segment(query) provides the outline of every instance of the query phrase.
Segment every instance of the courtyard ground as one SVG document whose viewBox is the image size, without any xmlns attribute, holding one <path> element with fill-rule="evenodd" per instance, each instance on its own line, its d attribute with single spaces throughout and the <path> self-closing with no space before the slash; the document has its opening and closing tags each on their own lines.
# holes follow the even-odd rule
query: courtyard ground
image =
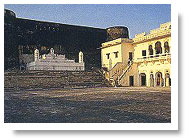
<svg viewBox="0 0 190 139">
<path fill-rule="evenodd" d="M 4 103 L 4 122 L 7 123 L 167 123 L 171 122 L 171 93 L 170 88 L 157 88 L 135 87 L 120 87 L 116 88 L 112 87 L 104 88 L 94 88 L 72 89 L 28 90 L 17 91 L 13 90 L 5 90 Z"/>
</svg>

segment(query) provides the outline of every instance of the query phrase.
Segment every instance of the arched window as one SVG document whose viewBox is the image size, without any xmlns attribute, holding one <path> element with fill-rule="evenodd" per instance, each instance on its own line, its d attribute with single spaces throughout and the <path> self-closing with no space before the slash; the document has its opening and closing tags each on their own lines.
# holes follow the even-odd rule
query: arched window
<svg viewBox="0 0 190 139">
<path fill-rule="evenodd" d="M 162 52 L 161 41 L 160 43 L 159 41 L 155 43 L 155 47 L 156 55 L 161 54 L 162 54 Z"/>
<path fill-rule="evenodd" d="M 169 53 L 170 51 L 169 44 L 170 43 L 166 42 L 164 44 L 165 53 Z"/>
<path fill-rule="evenodd" d="M 149 45 L 149 53 L 150 57 L 153 57 L 153 50 L 152 45 Z"/>
</svg>

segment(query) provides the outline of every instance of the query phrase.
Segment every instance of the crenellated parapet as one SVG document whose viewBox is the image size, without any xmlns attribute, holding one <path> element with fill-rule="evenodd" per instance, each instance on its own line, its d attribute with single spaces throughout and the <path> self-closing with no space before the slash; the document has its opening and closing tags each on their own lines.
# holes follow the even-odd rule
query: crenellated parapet
<svg viewBox="0 0 190 139">
<path fill-rule="evenodd" d="M 171 34 L 171 22 L 167 22 L 167 23 L 162 24 L 161 23 L 160 28 L 154 29 L 149 31 L 151 32 L 148 34 L 145 33 L 145 32 L 138 34 L 135 35 L 135 38 L 133 38 L 134 43 L 140 43 L 144 41 L 148 41 L 152 39 L 156 39 L 161 37 L 170 36 Z"/>
</svg>

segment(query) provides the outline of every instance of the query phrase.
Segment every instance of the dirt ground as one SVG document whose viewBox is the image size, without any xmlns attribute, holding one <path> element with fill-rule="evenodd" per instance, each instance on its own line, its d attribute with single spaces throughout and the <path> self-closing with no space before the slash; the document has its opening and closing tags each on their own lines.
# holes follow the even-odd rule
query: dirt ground
<svg viewBox="0 0 190 139">
<path fill-rule="evenodd" d="M 40 90 L 29 90 L 17 91 L 5 90 L 4 103 L 4 122 L 7 123 L 167 123 L 171 122 L 171 93 L 170 88 L 161 88 L 125 87 L 119 87 L 117 88 L 111 87 L 107 88 L 94 88 L 72 89 L 62 89 Z"/>
</svg>

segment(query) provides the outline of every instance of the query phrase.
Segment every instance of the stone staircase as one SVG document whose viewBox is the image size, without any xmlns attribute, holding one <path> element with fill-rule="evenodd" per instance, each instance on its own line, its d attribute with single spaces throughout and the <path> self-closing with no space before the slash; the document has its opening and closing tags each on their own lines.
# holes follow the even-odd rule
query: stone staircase
<svg viewBox="0 0 190 139">
<path fill-rule="evenodd" d="M 110 86 L 109 82 L 107 81 L 100 71 L 96 69 L 97 70 L 87 71 L 19 71 L 5 72 L 4 75 L 4 88 L 7 89 L 39 89 L 58 88 L 77 88 L 96 87 L 105 87 Z"/>
<path fill-rule="evenodd" d="M 125 68 L 120 76 L 118 76 L 118 84 L 121 85 L 120 81 L 128 71 L 129 71 L 133 64 L 133 61 L 131 61 L 129 65 L 125 67 Z"/>
<path fill-rule="evenodd" d="M 112 86 L 122 86 L 122 83 L 120 82 L 124 77 L 126 73 L 127 75 L 127 72 L 129 72 L 133 64 L 133 61 L 131 61 L 130 64 L 124 64 L 120 62 L 117 63 L 110 71 L 106 72 L 105 71 L 105 76 L 106 78 Z M 107 75 L 109 76 L 106 76 Z"/>
</svg>

